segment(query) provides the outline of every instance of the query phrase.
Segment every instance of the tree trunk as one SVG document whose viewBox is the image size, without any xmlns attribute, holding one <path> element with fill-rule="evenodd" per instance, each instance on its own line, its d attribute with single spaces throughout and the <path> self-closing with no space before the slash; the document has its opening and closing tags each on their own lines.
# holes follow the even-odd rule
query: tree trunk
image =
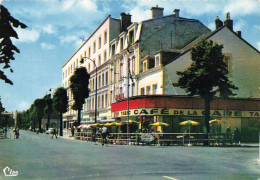
<svg viewBox="0 0 260 180">
<path fill-rule="evenodd" d="M 49 128 L 50 120 L 50 116 L 48 115 L 47 123 L 46 126 L 46 130 L 50 129 Z"/>
<path fill-rule="evenodd" d="M 81 110 L 79 108 L 78 112 L 77 117 L 78 115 L 77 119 L 78 117 L 78 127 L 81 123 Z"/>
<path fill-rule="evenodd" d="M 59 122 L 60 126 L 60 132 L 59 136 L 63 136 L 63 132 L 62 119 L 62 113 L 60 111 L 60 124 Z"/>
<path fill-rule="evenodd" d="M 205 97 L 204 96 L 205 109 L 204 120 L 205 118 L 206 132 L 207 134 L 205 138 L 208 139 L 209 128 L 210 114 L 210 99 L 208 95 Z M 207 141 L 205 141 L 204 145 L 207 146 L 209 145 L 209 142 Z"/>
</svg>

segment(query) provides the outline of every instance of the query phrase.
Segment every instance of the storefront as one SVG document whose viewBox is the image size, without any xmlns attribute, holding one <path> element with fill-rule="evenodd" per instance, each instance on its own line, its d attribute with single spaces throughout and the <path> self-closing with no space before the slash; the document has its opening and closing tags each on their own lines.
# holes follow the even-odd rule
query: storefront
<svg viewBox="0 0 260 180">
<path fill-rule="evenodd" d="M 206 132 L 204 117 L 204 100 L 198 97 L 176 96 L 137 96 L 129 99 L 129 119 L 134 120 L 139 122 L 138 127 L 132 129 L 141 132 L 149 132 L 156 131 L 168 133 L 178 133 L 187 131 L 187 127 L 178 125 L 181 121 L 191 120 L 199 122 L 200 126 L 192 126 L 192 132 Z M 211 103 L 211 107 L 210 116 L 211 120 L 216 119 L 223 121 L 218 126 L 210 127 L 210 132 L 226 132 L 226 129 L 230 126 L 232 133 L 236 127 L 241 131 L 241 140 L 247 142 L 257 142 L 260 124 L 260 99 L 238 98 L 231 98 L 227 100 L 219 98 L 215 98 Z M 111 106 L 112 117 L 120 121 L 123 121 L 127 119 L 127 99 L 113 104 Z M 166 127 L 153 127 L 148 125 L 157 121 L 168 123 L 170 125 Z"/>
</svg>

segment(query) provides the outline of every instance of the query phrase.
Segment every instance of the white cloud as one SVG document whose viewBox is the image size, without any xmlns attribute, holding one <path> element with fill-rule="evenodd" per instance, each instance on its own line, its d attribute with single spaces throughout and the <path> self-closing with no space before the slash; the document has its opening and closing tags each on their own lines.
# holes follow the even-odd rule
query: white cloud
<svg viewBox="0 0 260 180">
<path fill-rule="evenodd" d="M 238 19 L 238 22 L 237 20 L 235 24 L 234 25 L 234 29 L 233 27 L 234 31 L 238 30 L 242 30 L 246 25 L 246 22 L 244 20 L 240 19 Z"/>
<path fill-rule="evenodd" d="M 75 1 L 73 0 L 68 0 L 61 2 L 63 3 L 62 6 L 62 10 L 68 10 L 69 9 L 74 5 Z"/>
<path fill-rule="evenodd" d="M 41 48 L 46 50 L 50 50 L 55 49 L 55 45 L 45 43 L 41 43 Z"/>
<path fill-rule="evenodd" d="M 31 104 L 25 101 L 24 101 L 20 103 L 20 105 L 19 103 L 17 107 L 18 109 L 16 110 L 20 111 L 24 111 L 23 110 L 29 109 L 30 105 Z"/>
<path fill-rule="evenodd" d="M 214 29 L 215 31 L 215 23 L 211 23 L 206 26 L 213 31 Z"/>
<path fill-rule="evenodd" d="M 63 45 L 63 43 L 69 43 L 74 42 L 79 39 L 78 38 L 78 37 L 71 35 L 67 35 L 69 36 L 62 36 L 60 37 L 60 41 Z"/>
<path fill-rule="evenodd" d="M 132 21 L 135 22 L 139 22 L 143 20 L 150 19 L 151 17 L 151 12 L 148 8 L 148 10 L 143 10 L 143 9 L 139 7 L 135 7 L 137 8 L 132 9 L 130 13 L 132 16 Z"/>
<path fill-rule="evenodd" d="M 260 31 L 260 25 L 255 25 L 254 27 L 258 30 Z M 260 1 L 260 0 L 259 0 L 259 1 Z"/>
<path fill-rule="evenodd" d="M 259 8 L 260 8 L 260 4 L 257 1 L 253 0 L 230 0 L 228 5 L 224 8 L 224 12 L 231 12 L 232 15 L 237 16 L 249 15 L 248 14 L 260 13 Z"/>
<path fill-rule="evenodd" d="M 257 45 L 259 52 L 260 50 L 260 40 L 258 43 L 257 41 Z"/>
<path fill-rule="evenodd" d="M 90 0 L 83 0 L 79 1 L 79 4 L 80 6 L 85 8 L 86 10 L 97 11 L 97 6 L 95 2 Z"/>
<path fill-rule="evenodd" d="M 39 39 L 40 35 L 40 34 L 37 30 L 33 29 L 29 30 L 30 29 L 16 29 L 16 31 L 18 35 L 19 39 L 18 40 L 14 39 L 15 42 L 24 42 L 28 43 L 37 41 Z"/>
<path fill-rule="evenodd" d="M 48 26 L 42 27 L 43 32 L 50 34 L 54 34 L 55 32 L 52 25 L 50 24 L 46 25 Z"/>
</svg>

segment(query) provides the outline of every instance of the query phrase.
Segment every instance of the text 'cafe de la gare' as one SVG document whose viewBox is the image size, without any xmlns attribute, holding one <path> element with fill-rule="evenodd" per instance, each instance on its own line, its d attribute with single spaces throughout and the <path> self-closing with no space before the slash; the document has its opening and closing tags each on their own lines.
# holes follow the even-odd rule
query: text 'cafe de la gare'
<svg viewBox="0 0 260 180">
<path fill-rule="evenodd" d="M 188 120 L 193 120 L 199 122 L 201 125 L 192 127 L 194 132 L 202 133 L 205 132 L 204 111 L 204 100 L 198 97 L 180 96 L 164 96 L 153 95 L 149 96 L 141 96 L 131 97 L 129 100 L 129 115 L 130 119 L 140 122 L 139 127 L 140 132 L 144 128 L 149 128 L 149 124 L 154 122 L 161 121 L 169 124 L 169 127 L 158 127 L 157 131 L 168 133 L 179 133 L 183 132 L 183 127 L 179 125 L 180 122 Z M 210 112 L 210 116 L 211 120 L 216 119 L 222 120 L 222 123 L 218 127 L 219 132 L 226 132 L 226 129 L 230 126 L 232 133 L 237 126 L 241 133 L 241 137 L 243 141 L 256 141 L 258 138 L 258 134 L 260 122 L 260 99 L 244 98 L 233 98 L 227 99 L 215 98 L 211 101 Z M 111 105 L 112 117 L 122 121 L 127 119 L 127 100 L 122 100 Z"/>
</svg>

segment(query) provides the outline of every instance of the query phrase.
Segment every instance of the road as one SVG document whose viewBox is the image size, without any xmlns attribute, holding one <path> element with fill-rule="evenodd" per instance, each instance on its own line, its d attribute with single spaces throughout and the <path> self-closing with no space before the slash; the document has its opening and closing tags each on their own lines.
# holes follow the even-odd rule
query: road
<svg viewBox="0 0 260 180">
<path fill-rule="evenodd" d="M 225 148 L 221 147 L 192 147 L 170 146 L 163 147 L 149 146 L 137 146 L 115 145 L 103 146 L 88 142 L 64 139 L 60 138 L 56 139 L 51 139 L 49 135 L 24 131 L 20 131 L 21 139 L 0 139 L 0 180 L 13 179 L 18 180 L 22 179 L 26 180 L 33 179 L 41 180 L 48 179 L 66 180 L 71 179 L 86 179 L 133 180 L 140 179 L 149 180 L 166 179 L 179 180 L 195 179 L 204 180 L 217 180 L 221 179 L 235 180 L 239 179 L 254 180 L 260 179 L 260 166 L 258 163 L 258 148 L 232 147 Z M 3 171 L 7 166 L 12 170 L 18 172 L 18 175 L 14 177 L 5 176 Z"/>
</svg>

